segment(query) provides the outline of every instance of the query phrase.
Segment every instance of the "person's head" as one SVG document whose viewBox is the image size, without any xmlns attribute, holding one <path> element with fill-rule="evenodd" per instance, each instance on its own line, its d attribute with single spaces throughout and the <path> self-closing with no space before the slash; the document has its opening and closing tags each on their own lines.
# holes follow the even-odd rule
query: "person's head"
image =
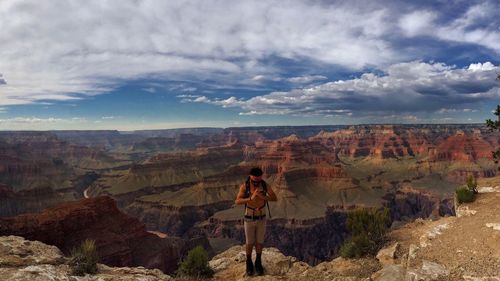
<svg viewBox="0 0 500 281">
<path fill-rule="evenodd" d="M 259 167 L 255 167 L 251 169 L 249 174 L 250 176 L 250 180 L 254 182 L 260 182 L 262 179 L 263 172 Z"/>
</svg>

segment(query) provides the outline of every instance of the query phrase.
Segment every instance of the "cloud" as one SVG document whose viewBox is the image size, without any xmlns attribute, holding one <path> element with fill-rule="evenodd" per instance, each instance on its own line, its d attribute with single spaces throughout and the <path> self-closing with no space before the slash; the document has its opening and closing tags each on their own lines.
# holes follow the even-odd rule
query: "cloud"
<svg viewBox="0 0 500 281">
<path fill-rule="evenodd" d="M 152 87 L 147 87 L 149 88 L 143 88 L 142 90 L 150 93 L 154 93 L 156 92 L 156 88 Z"/>
<path fill-rule="evenodd" d="M 429 63 L 418 61 L 394 64 L 385 69 L 385 74 L 364 73 L 359 78 L 348 80 L 340 80 L 302 89 L 296 89 L 285 92 L 273 92 L 266 95 L 258 96 L 247 99 L 232 97 L 225 99 L 211 99 L 205 96 L 198 96 L 187 101 L 205 103 L 226 107 L 235 107 L 243 110 L 239 115 L 287 115 L 310 116 L 329 116 L 333 114 L 347 116 L 383 116 L 390 112 L 401 114 L 430 112 L 445 113 L 459 110 L 463 112 L 473 112 L 478 111 L 465 106 L 487 101 L 494 101 L 500 99 L 500 86 L 495 80 L 496 74 L 500 68 L 488 62 L 481 64 L 472 64 L 467 68 L 459 68 L 441 63 Z M 416 120 L 417 114 L 406 114 L 406 120 Z"/>
<path fill-rule="evenodd" d="M 399 23 L 401 29 L 405 32 L 407 36 L 413 36 L 422 34 L 426 32 L 429 27 L 432 27 L 432 24 L 437 17 L 436 13 L 431 11 L 427 11 L 415 11 L 405 15 L 400 18 Z"/>
<path fill-rule="evenodd" d="M 297 65 L 306 63 L 353 71 L 361 71 L 366 68 L 384 68 L 397 62 L 419 58 L 419 54 L 400 47 L 396 42 L 416 36 L 424 35 L 443 40 L 476 44 L 500 52 L 498 21 L 493 17 L 499 14 L 497 5 L 486 3 L 472 6 L 457 18 L 447 22 L 441 22 L 440 17 L 447 11 L 433 11 L 427 8 L 397 5 L 393 7 L 384 2 L 348 1 L 307 1 L 291 0 L 285 5 L 279 0 L 249 1 L 210 0 L 195 2 L 187 0 L 169 1 L 141 0 L 109 0 L 69 1 L 3 0 L 0 4 L 0 43 L 0 71 L 9 79 L 0 78 L 0 105 L 23 104 L 46 100 L 77 100 L 110 91 L 129 80 L 148 78 L 173 81 L 202 81 L 216 85 L 225 84 L 238 85 L 277 80 L 294 75 L 288 82 L 305 84 L 323 79 L 321 75 L 303 76 L 299 73 L 287 72 L 289 66 L 275 62 L 284 59 Z M 401 15 L 401 11 L 412 11 L 416 11 Z M 398 31 L 402 38 L 394 38 Z M 307 68 L 303 73 L 311 73 Z"/>
<path fill-rule="evenodd" d="M 284 80 L 280 77 L 277 77 L 273 75 L 264 75 L 261 74 L 253 76 L 250 80 L 254 82 L 265 82 L 272 81 L 276 82 Z"/>
<path fill-rule="evenodd" d="M 470 64 L 468 69 L 472 71 L 485 71 L 494 70 L 495 68 L 495 66 L 490 62 L 487 62 L 483 63 L 476 63 Z"/>
<path fill-rule="evenodd" d="M 5 79 L 4 79 L 2 74 L 0 72 L 0 85 L 5 84 L 6 84 L 6 83 Z"/>
<path fill-rule="evenodd" d="M 440 114 L 450 113 L 463 112 L 478 112 L 478 110 L 476 109 L 465 108 L 461 109 L 451 108 L 442 108 L 436 111 L 436 112 Z"/>
<path fill-rule="evenodd" d="M 82 2 L 76 0 L 48 2 L 5 0 L 0 2 L 0 43 L 0 71 L 8 77 L 9 83 L 1 86 L 0 105 L 30 103 L 45 99 L 62 100 L 80 99 L 88 96 L 109 92 L 125 81 L 147 77 L 172 80 L 182 80 L 187 77 L 192 80 L 231 81 L 247 81 L 259 75 L 269 75 L 280 71 L 281 66 L 267 64 L 267 58 L 274 57 L 297 60 L 308 60 L 337 65 L 350 69 L 359 69 L 367 65 L 378 65 L 394 61 L 401 57 L 382 36 L 388 32 L 391 14 L 384 6 L 365 8 L 361 5 L 351 5 L 318 3 L 312 4 L 305 1 L 291 1 L 285 5 L 276 0 L 262 1 L 204 1 L 195 3 L 191 1 L 115 0 L 105 1 L 93 0 Z"/>
<path fill-rule="evenodd" d="M 16 117 L 14 118 L 0 119 L 0 123 L 5 124 L 3 123 L 16 124 L 24 124 L 43 123 L 49 123 L 60 122 L 64 120 L 65 119 L 57 118 L 47 118 L 27 117 Z"/>
<path fill-rule="evenodd" d="M 500 53 L 500 33 L 498 27 L 500 21 L 498 16 L 500 13 L 500 7 L 498 3 L 486 1 L 482 3 L 476 4 L 468 7 L 464 13 L 447 22 L 439 21 L 441 15 L 437 11 L 421 10 L 414 11 L 402 16 L 399 21 L 399 25 L 404 34 L 409 37 L 416 36 L 427 36 L 436 38 L 442 40 L 475 44 L 489 48 L 495 51 L 497 54 Z"/>
<path fill-rule="evenodd" d="M 325 76 L 321 75 L 304 75 L 306 76 L 292 77 L 287 79 L 289 82 L 301 84 L 305 84 L 310 83 L 314 81 L 322 80 L 326 80 L 329 79 Z"/>
</svg>

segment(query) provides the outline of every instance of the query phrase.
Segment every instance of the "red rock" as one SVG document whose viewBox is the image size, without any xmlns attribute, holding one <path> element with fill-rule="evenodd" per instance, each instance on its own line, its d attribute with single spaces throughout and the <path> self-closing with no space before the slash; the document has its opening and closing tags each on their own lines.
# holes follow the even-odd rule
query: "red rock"
<svg viewBox="0 0 500 281">
<path fill-rule="evenodd" d="M 143 266 L 147 268 L 157 268 L 165 272 L 169 273 L 175 270 L 182 255 L 197 242 L 202 242 L 207 249 L 208 241 L 201 239 L 186 241 L 176 237 L 161 238 L 146 231 L 145 225 L 135 218 L 130 217 L 119 211 L 114 200 L 107 196 L 84 199 L 78 201 L 70 202 L 46 209 L 39 213 L 27 214 L 6 218 L 0 218 L 0 235 L 17 235 L 32 240 L 38 240 L 50 245 L 54 245 L 61 249 L 65 254 L 69 254 L 72 248 L 78 246 L 84 239 L 92 239 L 96 241 L 99 257 L 99 262 L 112 266 Z"/>
</svg>

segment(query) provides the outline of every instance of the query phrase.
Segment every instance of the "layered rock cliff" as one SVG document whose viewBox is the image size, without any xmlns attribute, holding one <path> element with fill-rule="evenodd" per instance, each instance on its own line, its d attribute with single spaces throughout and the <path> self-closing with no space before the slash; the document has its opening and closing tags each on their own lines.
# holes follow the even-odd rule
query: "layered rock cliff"
<svg viewBox="0 0 500 281">
<path fill-rule="evenodd" d="M 147 268 L 157 268 L 165 272 L 171 272 L 175 270 L 181 257 L 191 248 L 200 243 L 209 249 L 208 240 L 201 238 L 193 239 L 189 241 L 174 237 L 161 238 L 146 231 L 145 225 L 139 221 L 120 212 L 112 198 L 105 196 L 65 203 L 51 208 L 46 209 L 39 213 L 21 215 L 14 217 L 0 218 L 0 235 L 17 235 L 32 240 L 36 240 L 59 247 L 66 255 L 75 247 L 79 246 L 82 241 L 86 239 L 95 240 L 101 263 L 114 266 L 143 266 Z"/>
<path fill-rule="evenodd" d="M 91 280 L 110 281 L 120 280 L 127 281 L 145 280 L 152 281 L 162 281 L 173 280 L 170 276 L 166 275 L 157 269 L 152 270 L 141 267 L 110 267 L 103 264 L 98 264 L 98 274 L 94 275 L 87 275 L 84 277 L 72 276 L 72 270 L 69 264 L 71 260 L 61 252 L 57 247 L 48 245 L 38 241 L 27 240 L 22 237 L 16 236 L 0 236 L 0 275 L 3 281 L 33 281 L 31 280 L 43 281 Z"/>
<path fill-rule="evenodd" d="M 312 266 L 299 260 L 295 257 L 282 254 L 277 248 L 265 247 L 262 257 L 266 275 L 258 277 L 245 277 L 245 268 L 246 254 L 243 246 L 235 246 L 213 257 L 209 263 L 215 274 L 210 280 L 216 281 L 229 280 L 249 280 L 272 281 L 284 280 L 347 281 L 383 281 L 406 280 L 433 281 L 477 281 L 494 281 L 500 278 L 500 248 L 496 247 L 498 243 L 498 234 L 500 230 L 498 196 L 500 191 L 497 180 L 494 186 L 483 186 L 479 188 L 479 195 L 475 202 L 462 205 L 457 208 L 457 216 L 431 220 L 419 219 L 412 223 L 392 230 L 386 245 L 376 256 L 359 259 L 348 259 L 338 258 Z M 36 241 L 31 241 L 15 236 L 0 236 L 0 275 L 5 281 L 32 280 L 150 280 L 186 280 L 186 278 L 173 278 L 158 271 L 140 268 L 116 268 L 98 264 L 99 273 L 95 275 L 88 275 L 82 278 L 71 275 L 68 260 L 58 248 Z"/>
<path fill-rule="evenodd" d="M 278 139 L 266 139 L 270 135 L 263 129 L 241 129 L 227 130 L 227 138 L 216 138 L 225 145 L 197 149 L 192 151 L 158 154 L 141 163 L 135 164 L 127 171 L 115 171 L 103 176 L 89 189 L 90 195 L 111 194 L 118 200 L 121 209 L 144 222 L 150 230 L 157 230 L 173 235 L 189 236 L 203 233 L 214 239 L 225 238 L 243 242 L 243 233 L 237 222 L 241 219 L 242 208 L 233 208 L 233 202 L 239 187 L 246 178 L 250 167 L 259 166 L 264 170 L 267 183 L 274 189 L 278 196 L 278 202 L 270 204 L 273 219 L 270 225 L 269 241 L 286 254 L 295 256 L 312 264 L 334 257 L 338 254 L 338 249 L 345 236 L 340 212 L 353 207 L 389 207 L 393 221 L 405 221 L 422 218 L 452 215 L 453 209 L 451 197 L 455 188 L 470 174 L 480 177 L 494 177 L 497 172 L 491 160 L 491 151 L 498 141 L 496 137 L 482 128 L 471 126 L 416 126 L 375 125 L 344 128 L 331 132 L 323 131 L 305 138 L 294 134 Z M 308 237 L 318 232 L 327 233 L 324 238 L 329 247 L 325 248 L 309 241 Z M 287 233 L 292 239 L 281 237 L 280 233 Z"/>
<path fill-rule="evenodd" d="M 481 178 L 494 178 L 498 172 L 491 159 L 491 150 L 499 144 L 500 138 L 479 125 L 368 125 L 360 126 L 269 127 L 186 130 L 167 130 L 136 132 L 57 132 L 58 138 L 49 133 L 19 133 L 6 138 L 0 147 L 4 152 L 4 196 L 0 198 L 0 215 L 12 215 L 51 206 L 61 200 L 72 200 L 83 195 L 93 197 L 105 194 L 113 196 L 121 210 L 141 220 L 149 230 L 187 237 L 204 233 L 215 239 L 226 238 L 242 241 L 242 233 L 235 223 L 242 217 L 242 207 L 233 207 L 234 199 L 250 168 L 259 165 L 265 172 L 265 179 L 278 195 L 279 201 L 270 205 L 273 216 L 270 241 L 282 251 L 312 263 L 335 256 L 344 232 L 337 229 L 338 235 L 325 236 L 330 249 L 308 242 L 309 236 L 319 230 L 327 233 L 335 228 L 327 223 L 331 210 L 341 211 L 353 207 L 390 207 L 393 220 L 407 221 L 419 217 L 434 217 L 452 214 L 450 198 L 454 190 L 469 174 Z M 278 235 L 283 232 L 289 233 L 302 245 L 295 250 L 289 241 Z M 104 148 L 82 148 L 80 144 L 93 145 Z M 79 145 L 67 143 L 79 140 Z M 114 153 L 118 150 L 125 154 Z"/>
<path fill-rule="evenodd" d="M 61 202 L 82 197 L 82 191 L 98 177 L 95 171 L 107 168 L 115 167 L 127 162 L 99 150 L 66 142 L 59 139 L 51 132 L 1 132 L 0 137 L 0 183 L 13 192 L 7 197 L 0 198 L 2 205 L 0 212 L 0 216 L 12 215 L 32 211 L 37 211 L 44 207 L 52 206 L 54 202 Z M 40 194 L 40 200 L 31 205 L 29 197 L 36 198 Z M 9 210 L 4 212 L 5 208 Z"/>
<path fill-rule="evenodd" d="M 433 220 L 419 219 L 412 223 L 392 229 L 385 247 L 374 257 L 368 257 L 361 259 L 349 259 L 337 258 L 312 266 L 293 257 L 285 255 L 276 248 L 266 247 L 261 255 L 266 275 L 258 277 L 245 277 L 245 250 L 243 246 L 232 247 L 213 257 L 209 263 L 215 274 L 210 280 L 216 281 L 229 280 L 249 280 L 272 281 L 285 280 L 348 281 L 388 281 L 401 280 L 438 281 L 455 281 L 459 280 L 470 281 L 494 281 L 500 278 L 500 249 L 497 245 L 500 229 L 500 211 L 498 202 L 500 188 L 498 180 L 480 180 L 479 194 L 475 202 L 458 206 L 457 215 Z M 82 277 L 71 276 L 68 260 L 58 248 L 36 241 L 29 241 L 21 237 L 11 236 L 0 236 L 0 275 L 5 281 L 17 280 L 187 280 L 167 276 L 157 270 L 150 270 L 142 268 L 115 268 L 98 264 L 99 274 Z M 294 237 L 290 234 L 282 234 L 272 233 L 281 239 Z M 300 244 L 300 240 L 293 243 Z"/>
</svg>

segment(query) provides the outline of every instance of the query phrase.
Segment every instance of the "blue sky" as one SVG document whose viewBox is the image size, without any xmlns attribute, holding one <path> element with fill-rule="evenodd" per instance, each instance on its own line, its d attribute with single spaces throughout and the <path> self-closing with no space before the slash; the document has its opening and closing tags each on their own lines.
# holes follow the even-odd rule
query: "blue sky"
<svg viewBox="0 0 500 281">
<path fill-rule="evenodd" d="M 189 127 L 209 127 L 381 123 L 476 123 L 492 117 L 492 110 L 500 101 L 500 82 L 494 80 L 500 70 L 500 5 L 495 1 L 384 1 L 288 1 L 286 5 L 279 1 L 141 1 L 114 0 L 68 1 L 2 0 L 0 7 L 0 130 L 91 129 L 111 129 L 126 130 Z"/>
</svg>

